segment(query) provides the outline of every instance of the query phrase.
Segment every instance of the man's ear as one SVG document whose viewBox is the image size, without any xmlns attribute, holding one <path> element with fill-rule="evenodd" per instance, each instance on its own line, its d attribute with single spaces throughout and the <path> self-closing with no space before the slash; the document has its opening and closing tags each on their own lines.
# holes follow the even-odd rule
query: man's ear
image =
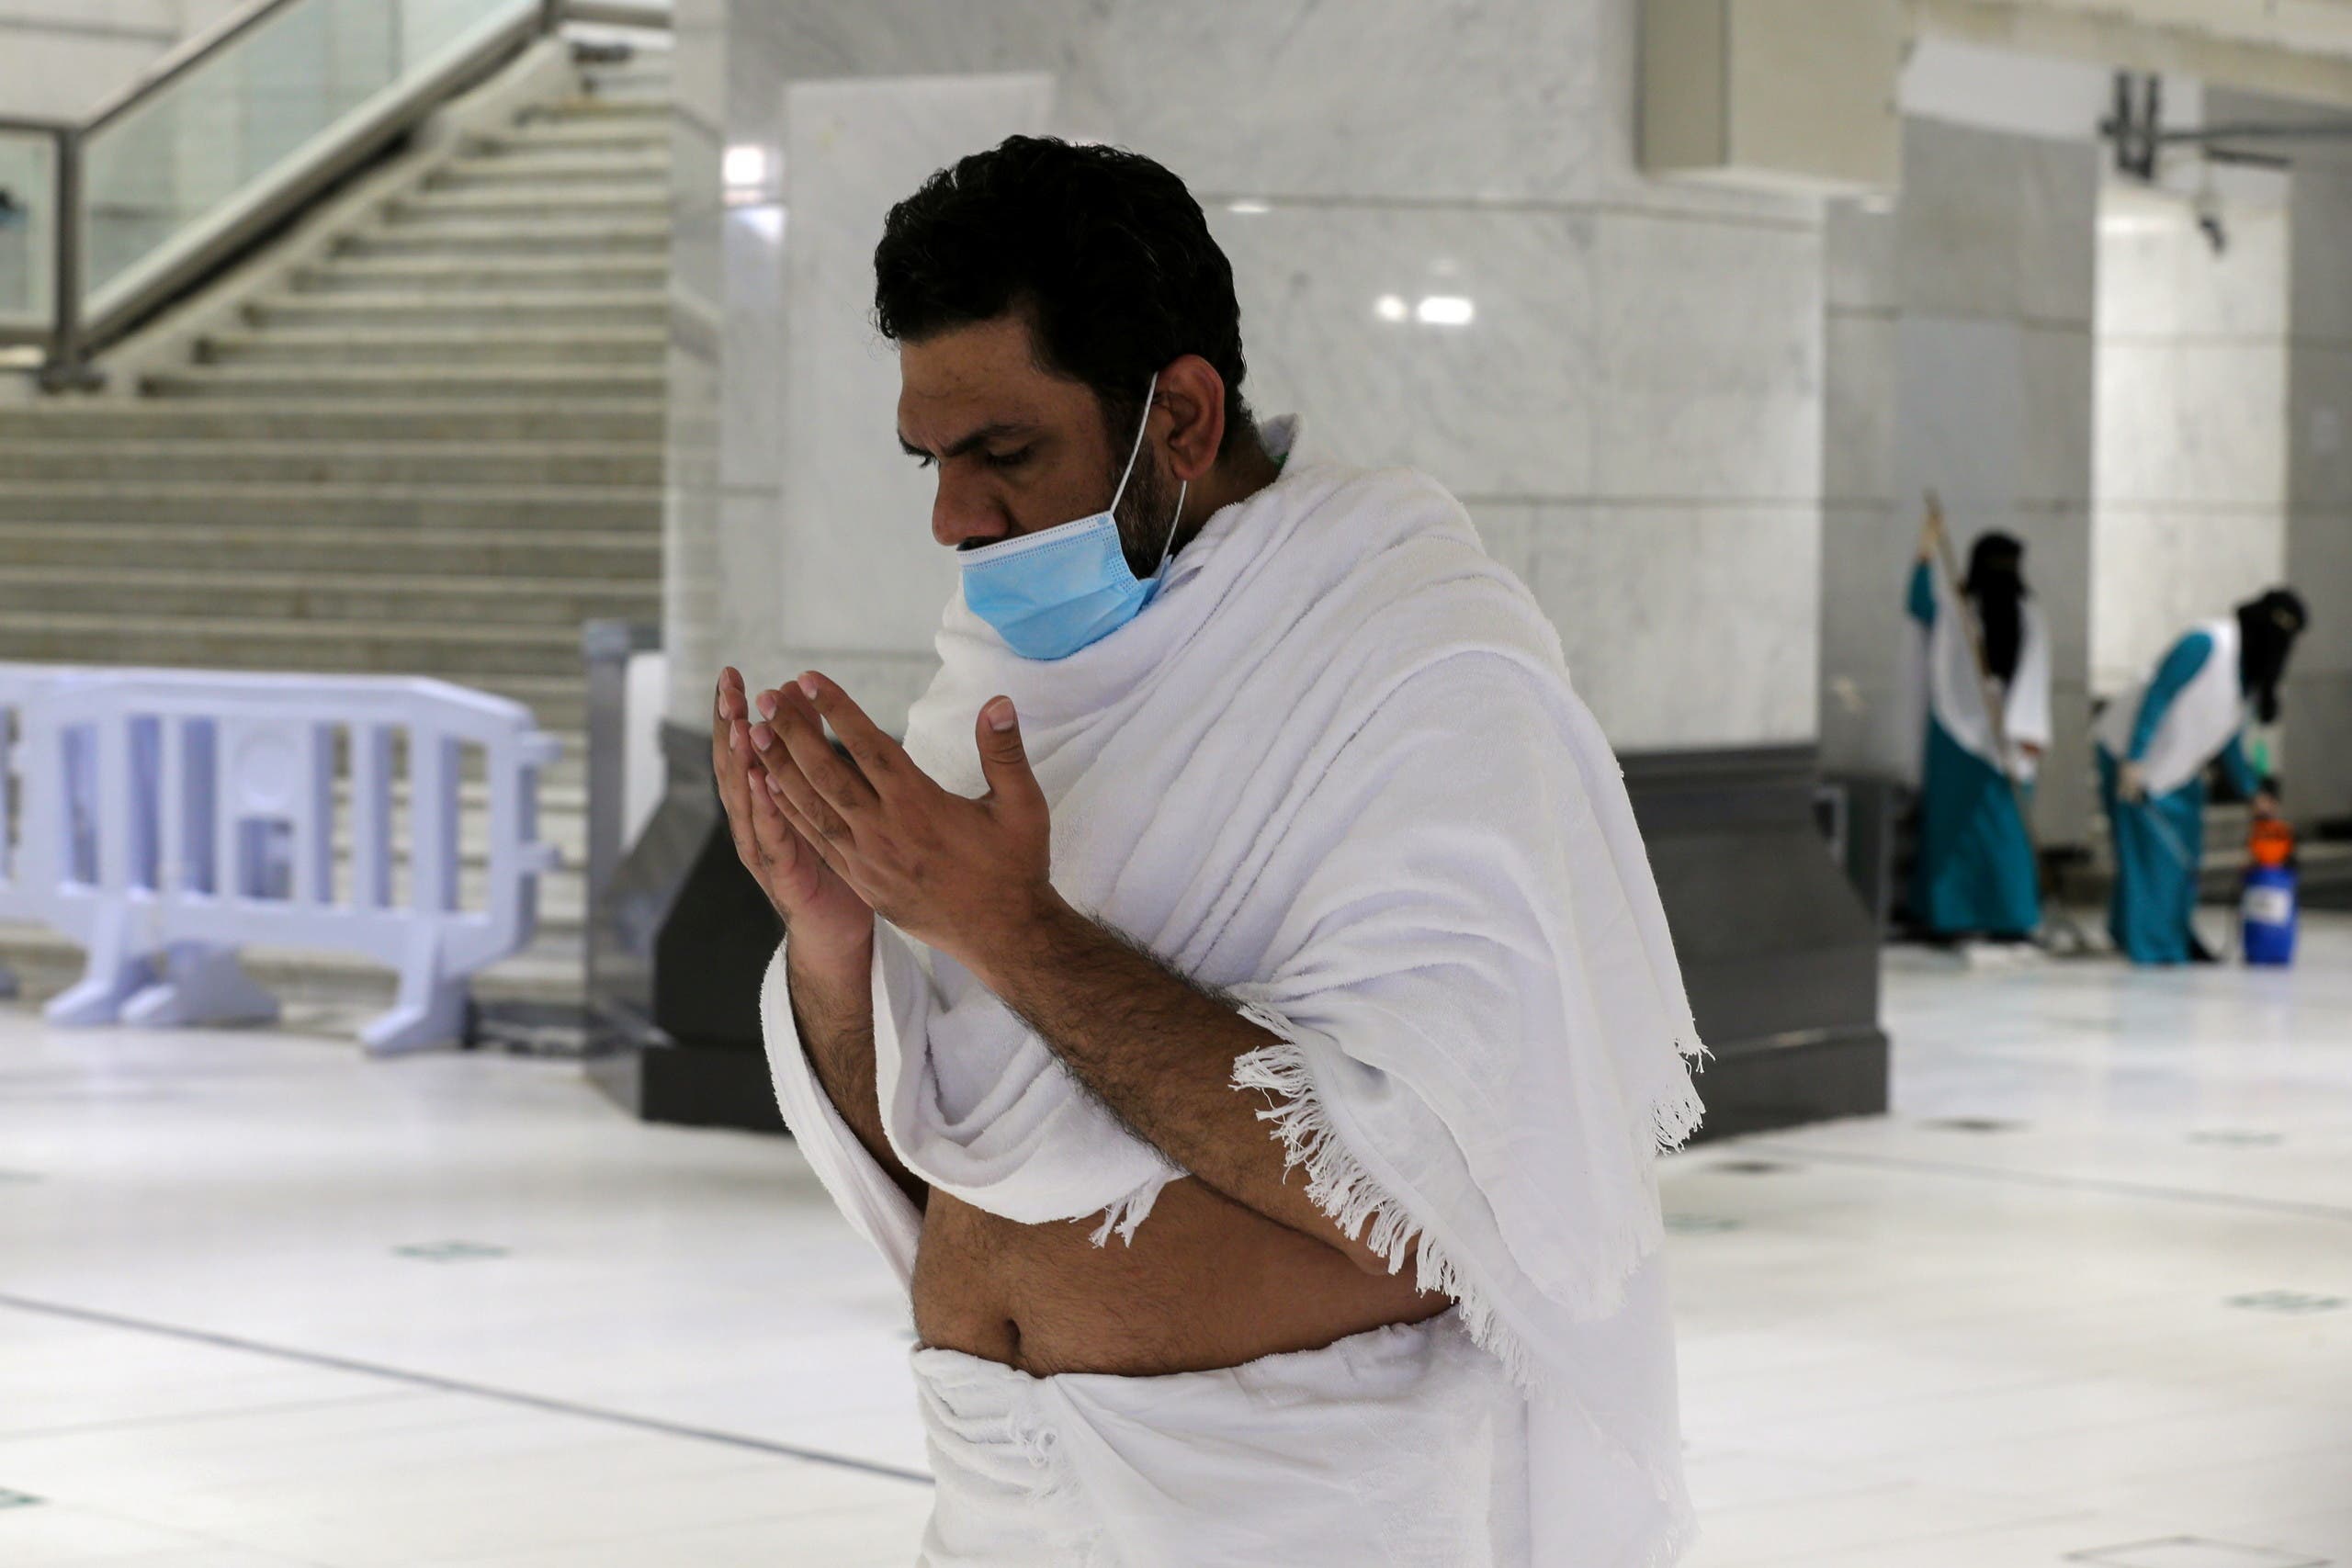
<svg viewBox="0 0 2352 1568">
<path fill-rule="evenodd" d="M 1171 362 L 1160 372 L 1154 403 L 1173 417 L 1167 439 L 1173 478 L 1188 482 L 1196 481 L 1215 465 L 1225 434 L 1226 389 L 1221 375 L 1204 357 L 1187 354 Z"/>
</svg>

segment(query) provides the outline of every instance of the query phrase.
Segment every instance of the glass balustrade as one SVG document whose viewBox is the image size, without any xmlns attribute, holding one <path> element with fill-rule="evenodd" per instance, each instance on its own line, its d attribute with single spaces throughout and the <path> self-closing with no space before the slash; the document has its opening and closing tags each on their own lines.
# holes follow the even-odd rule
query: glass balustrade
<svg viewBox="0 0 2352 1568">
<path fill-rule="evenodd" d="M 57 231 L 57 142 L 52 133 L 0 125 L 0 338 L 45 333 L 53 320 L 57 282 L 54 274 Z"/>
<path fill-rule="evenodd" d="M 484 36 L 511 28 L 538 9 L 537 0 L 289 0 L 183 71 L 97 123 L 85 142 L 85 295 L 91 313 L 104 309 L 108 293 L 129 289 L 314 149 L 335 144 L 343 132 L 413 81 L 430 74 Z"/>
<path fill-rule="evenodd" d="M 89 344 L 111 340 L 289 215 L 371 152 L 571 8 L 548 0 L 255 0 L 187 52 L 171 58 L 85 126 L 62 128 L 0 118 L 0 344 L 46 344 L 51 371 L 79 366 Z M 668 25 L 667 6 L 643 0 L 603 6 L 589 0 L 577 8 L 620 25 Z"/>
</svg>

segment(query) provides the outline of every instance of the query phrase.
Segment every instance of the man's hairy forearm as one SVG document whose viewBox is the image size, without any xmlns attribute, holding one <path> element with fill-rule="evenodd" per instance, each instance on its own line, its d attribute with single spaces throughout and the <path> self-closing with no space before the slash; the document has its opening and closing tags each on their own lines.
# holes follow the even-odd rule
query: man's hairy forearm
<svg viewBox="0 0 2352 1568">
<path fill-rule="evenodd" d="M 1306 1196 L 1304 1181 L 1289 1176 L 1284 1148 L 1258 1117 L 1264 1098 L 1235 1090 L 1230 1080 L 1238 1056 L 1276 1043 L 1276 1037 L 1243 1018 L 1230 1003 L 1173 971 L 1122 935 L 1061 905 L 1027 928 L 1016 950 L 993 954 L 983 981 L 1038 1033 L 1085 1087 L 1131 1130 L 1207 1185 L 1277 1223 L 1340 1248 L 1370 1270 L 1386 1272 L 1385 1259 L 1343 1234 Z"/>
<path fill-rule="evenodd" d="M 929 1189 L 899 1160 L 884 1134 L 878 1100 L 870 982 L 870 960 L 835 963 L 805 959 L 800 948 L 786 944 L 788 994 L 795 1025 L 812 1072 L 833 1106 L 865 1149 L 920 1208 L 926 1201 Z"/>
</svg>

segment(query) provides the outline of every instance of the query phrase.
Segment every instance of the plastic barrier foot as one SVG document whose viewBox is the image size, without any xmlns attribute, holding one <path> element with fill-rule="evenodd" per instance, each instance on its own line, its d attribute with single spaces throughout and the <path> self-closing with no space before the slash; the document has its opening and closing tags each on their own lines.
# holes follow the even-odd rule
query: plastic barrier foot
<svg viewBox="0 0 2352 1568">
<path fill-rule="evenodd" d="M 412 930 L 401 963 L 399 988 L 393 1008 L 367 1023 L 360 1035 L 364 1045 L 371 1055 L 389 1055 L 457 1044 L 462 1041 L 469 988 L 465 976 L 447 976 L 442 971 L 443 952 L 439 931 L 432 925 L 421 924 Z"/>
<path fill-rule="evenodd" d="M 157 978 L 147 954 L 138 951 L 129 933 L 128 909 L 118 904 L 101 910 L 89 938 L 85 973 L 78 982 L 49 1001 L 43 1009 L 43 1018 L 51 1024 L 68 1027 L 108 1026 L 119 1021 L 123 1002 Z"/>
<path fill-rule="evenodd" d="M 275 1022 L 279 1015 L 279 1001 L 242 970 L 236 949 L 197 943 L 176 943 L 164 953 L 162 977 L 130 998 L 121 1008 L 120 1021 L 133 1027 L 236 1026 Z"/>
<path fill-rule="evenodd" d="M 42 1009 L 45 1021 L 63 1027 L 90 1027 L 114 1024 L 119 1020 L 125 1001 L 153 984 L 153 971 L 143 962 L 133 962 L 103 969 L 94 963 L 80 981 L 51 999 Z"/>
<path fill-rule="evenodd" d="M 462 1040 L 468 987 L 463 980 L 435 982 L 422 998 L 411 1000 L 407 985 L 403 984 L 401 998 L 391 1009 L 369 1021 L 360 1033 L 363 1043 L 371 1055 L 390 1055 L 458 1044 Z"/>
</svg>

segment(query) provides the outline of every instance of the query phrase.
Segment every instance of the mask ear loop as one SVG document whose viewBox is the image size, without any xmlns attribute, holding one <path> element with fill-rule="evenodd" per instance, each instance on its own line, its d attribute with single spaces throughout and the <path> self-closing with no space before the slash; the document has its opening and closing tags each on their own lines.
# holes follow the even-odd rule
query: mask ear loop
<svg viewBox="0 0 2352 1568">
<path fill-rule="evenodd" d="M 1131 477 L 1148 430 L 1152 398 L 1156 394 L 1157 374 L 1155 370 L 1148 387 L 1146 403 L 1127 463 L 1107 512 L 1115 518 L 1116 510 L 1124 495 L 1125 489 Z"/>
<path fill-rule="evenodd" d="M 1127 465 L 1117 488 L 1110 509 L 1114 518 L 1126 485 L 1131 477 L 1148 430 L 1152 396 L 1156 395 L 1157 375 L 1155 370 L 1148 386 L 1146 405 Z M 1171 519 L 1161 554 L 1147 581 L 1152 584 L 1155 592 L 1172 547 L 1173 536 L 1180 525 L 1188 491 L 1188 481 L 1180 481 L 1179 503 Z"/>
<path fill-rule="evenodd" d="M 1161 555 L 1149 579 L 1155 590 L 1161 579 L 1172 547 L 1173 536 L 1180 525 L 1188 490 L 1188 481 L 1180 481 L 1179 502 L 1171 520 Z"/>
</svg>

